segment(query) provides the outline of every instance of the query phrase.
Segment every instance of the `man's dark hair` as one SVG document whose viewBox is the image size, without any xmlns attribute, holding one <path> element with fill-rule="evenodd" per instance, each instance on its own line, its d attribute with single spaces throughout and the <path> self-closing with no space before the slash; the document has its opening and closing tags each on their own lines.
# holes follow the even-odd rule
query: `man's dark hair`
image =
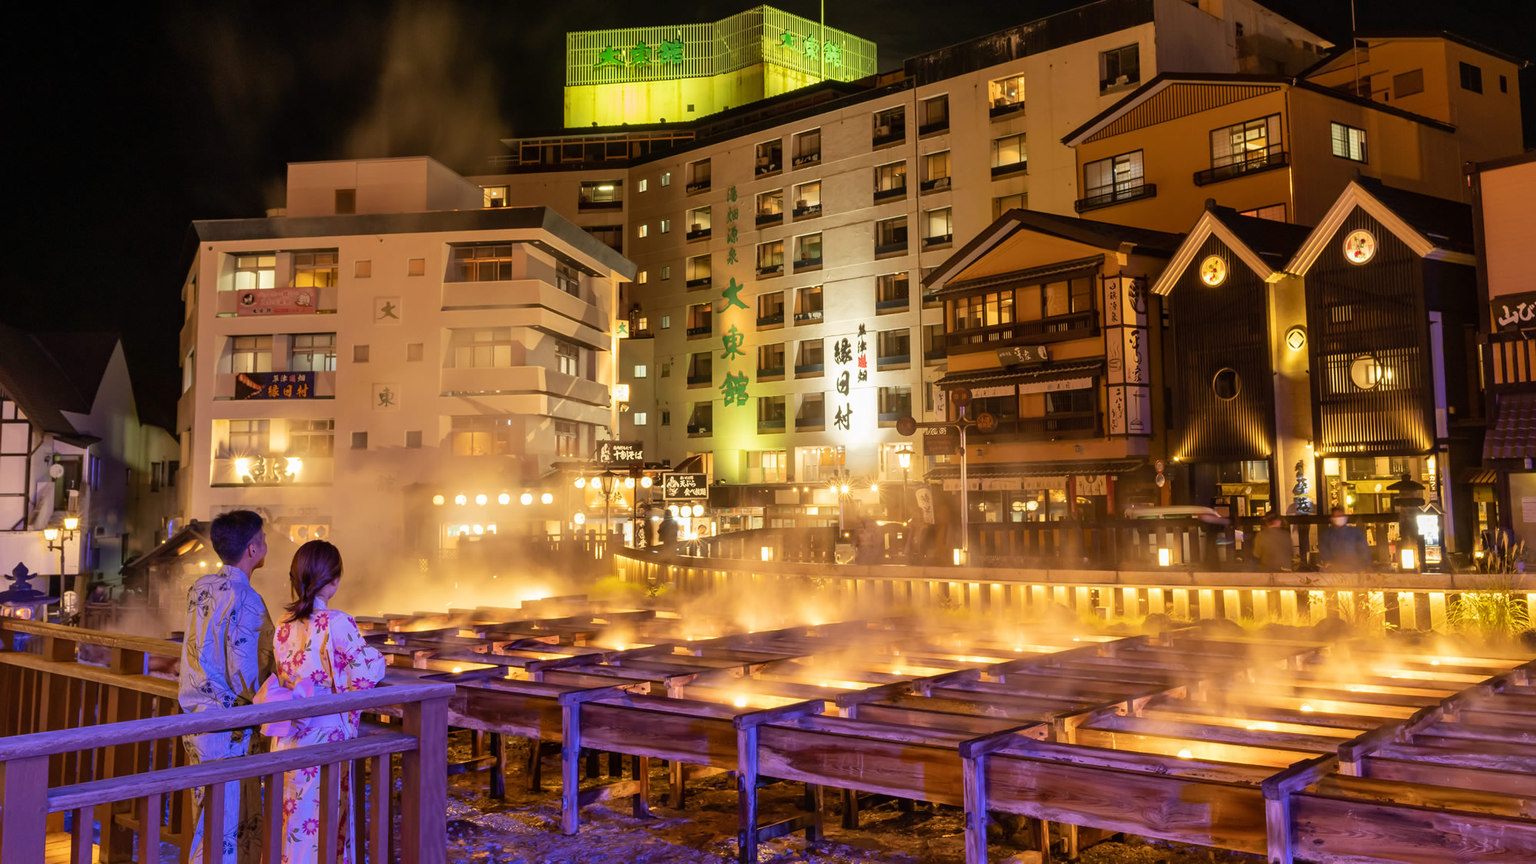
<svg viewBox="0 0 1536 864">
<path fill-rule="evenodd" d="M 263 521 L 261 515 L 249 510 L 235 510 L 221 514 L 213 520 L 210 531 L 211 542 L 218 557 L 226 564 L 232 565 L 239 561 L 250 542 L 263 529 Z"/>
</svg>

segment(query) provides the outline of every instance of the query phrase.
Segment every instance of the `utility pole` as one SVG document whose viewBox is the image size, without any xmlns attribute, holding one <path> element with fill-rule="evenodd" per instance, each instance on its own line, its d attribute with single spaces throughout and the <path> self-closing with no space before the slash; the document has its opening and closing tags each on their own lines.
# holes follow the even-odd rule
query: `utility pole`
<svg viewBox="0 0 1536 864">
<path fill-rule="evenodd" d="M 967 432 L 973 426 L 983 433 L 989 433 L 997 429 L 997 420 L 991 413 L 983 412 L 973 420 L 968 416 L 971 393 L 968 387 L 957 387 L 950 392 L 950 400 L 956 406 L 958 415 L 956 420 L 921 422 L 909 415 L 898 418 L 896 431 L 903 436 L 910 436 L 920 429 L 934 428 L 957 429 L 959 438 L 960 512 L 960 544 L 956 564 L 969 566 L 969 533 Z"/>
</svg>

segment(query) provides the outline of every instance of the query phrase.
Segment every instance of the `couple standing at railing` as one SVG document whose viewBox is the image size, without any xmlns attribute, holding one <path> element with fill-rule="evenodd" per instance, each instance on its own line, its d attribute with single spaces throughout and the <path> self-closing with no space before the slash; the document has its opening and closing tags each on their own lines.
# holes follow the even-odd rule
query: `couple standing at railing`
<svg viewBox="0 0 1536 864">
<path fill-rule="evenodd" d="M 250 583 L 250 574 L 265 563 L 267 548 L 261 516 L 248 510 L 235 510 L 213 519 L 210 540 L 224 567 L 197 580 L 188 593 L 188 618 L 180 670 L 180 705 L 190 712 L 373 688 L 383 677 L 385 663 L 379 652 L 364 642 L 351 615 L 326 608 L 342 577 L 342 558 L 333 544 L 316 540 L 302 545 L 289 568 L 293 598 L 283 622 L 274 628 L 263 599 Z M 255 779 L 224 784 L 222 854 L 204 855 L 203 791 L 194 790 L 196 809 L 192 862 L 243 864 L 259 861 L 263 842 L 261 788 Z M 313 767 L 286 773 L 283 785 L 281 864 L 319 861 L 320 769 Z M 261 727 L 273 751 L 356 738 L 360 724 L 357 712 L 300 719 Z M 267 743 L 250 728 L 185 737 L 184 744 L 191 763 L 243 756 L 267 750 Z M 336 830 L 343 862 L 354 862 L 350 772 L 342 771 Z M 216 838 L 209 848 L 221 848 Z"/>
</svg>

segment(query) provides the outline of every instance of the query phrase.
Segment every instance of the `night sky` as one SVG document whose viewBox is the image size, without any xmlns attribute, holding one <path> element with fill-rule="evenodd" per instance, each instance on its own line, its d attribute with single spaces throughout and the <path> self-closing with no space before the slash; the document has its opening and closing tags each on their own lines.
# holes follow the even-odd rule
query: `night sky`
<svg viewBox="0 0 1536 864">
<path fill-rule="evenodd" d="M 178 296 L 190 220 L 254 216 L 279 203 L 286 162 L 338 158 L 429 154 L 466 173 L 481 172 L 502 137 L 559 130 L 566 30 L 710 21 L 751 5 L 683 0 L 668 2 L 481 0 L 192 3 L 177 2 L 91 6 L 56 2 L 8 12 L 5 67 L 9 252 L 0 271 L 0 321 L 40 329 L 122 329 L 140 396 L 159 405 L 149 416 L 169 422 L 178 378 L 174 345 L 181 320 Z M 914 0 L 827 0 L 827 23 L 875 40 L 884 70 L 906 57 L 1077 5 L 1081 0 L 918 2 Z M 1521 58 L 1536 58 L 1536 3 L 1524 0 L 1357 0 L 1361 32 L 1450 29 Z M 1268 5 L 1335 42 L 1347 43 L 1350 23 L 1348 0 L 1269 0 Z M 1521 74 L 1528 139 L 1536 138 L 1536 74 Z M 783 0 L 773 5 L 809 17 L 818 15 L 815 0 Z"/>
</svg>

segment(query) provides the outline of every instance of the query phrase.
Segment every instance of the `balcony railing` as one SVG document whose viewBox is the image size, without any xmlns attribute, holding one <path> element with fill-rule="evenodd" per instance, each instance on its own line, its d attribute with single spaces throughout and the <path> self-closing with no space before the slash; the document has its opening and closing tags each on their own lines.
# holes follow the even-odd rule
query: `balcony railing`
<svg viewBox="0 0 1536 864">
<path fill-rule="evenodd" d="M 797 168 L 802 166 L 816 164 L 820 162 L 821 158 L 820 150 L 815 152 L 798 155 L 793 158 L 792 166 Z"/>
<path fill-rule="evenodd" d="M 1095 193 L 1074 202 L 1075 211 L 1080 213 L 1131 201 L 1155 197 L 1157 190 L 1156 184 L 1150 183 L 1118 185 L 1112 189 Z"/>
<path fill-rule="evenodd" d="M 950 122 L 948 117 L 919 125 L 919 135 L 924 136 L 941 132 L 946 131 L 950 128 Z"/>
<path fill-rule="evenodd" d="M 1288 153 L 1277 145 L 1261 151 L 1254 151 L 1240 161 L 1195 172 L 1193 178 L 1195 185 L 1202 186 L 1241 176 L 1288 166 Z"/>
<path fill-rule="evenodd" d="M 761 327 L 781 325 L 784 323 L 784 314 L 782 310 L 776 313 L 760 315 L 757 318 L 757 325 Z"/>
<path fill-rule="evenodd" d="M 593 211 L 609 211 L 622 209 L 624 204 L 623 200 L 609 201 L 597 201 L 585 199 L 579 199 L 578 204 L 578 211 L 582 212 Z"/>
<path fill-rule="evenodd" d="M 794 320 L 796 324 L 821 321 L 823 317 L 823 310 L 817 308 L 816 310 L 802 311 L 794 313 Z"/>
<path fill-rule="evenodd" d="M 712 283 L 712 278 L 708 276 L 686 280 L 686 287 L 691 290 L 701 288 L 708 288 Z"/>
<path fill-rule="evenodd" d="M 761 213 L 757 213 L 755 217 L 755 222 L 756 226 L 761 227 L 766 225 L 777 224 L 783 221 L 784 216 L 782 211 L 777 212 Z"/>
<path fill-rule="evenodd" d="M 817 216 L 821 215 L 822 210 L 822 206 L 819 202 L 815 204 L 797 205 L 793 210 L 793 217 L 797 219 Z"/>
<path fill-rule="evenodd" d="M 947 355 L 946 351 L 941 348 L 937 348 L 928 350 L 924 352 L 924 363 L 935 363 L 940 362 L 946 359 Z"/>
<path fill-rule="evenodd" d="M 797 259 L 794 263 L 794 267 L 797 272 L 803 270 L 822 267 L 823 259 L 821 256 L 810 257 Z"/>
<path fill-rule="evenodd" d="M 709 190 L 711 186 L 711 179 L 702 179 L 686 184 L 686 193 L 691 194 Z"/>
<path fill-rule="evenodd" d="M 1091 410 L 1082 412 L 1063 412 L 1050 414 L 1042 417 L 1030 417 L 1001 419 L 996 430 L 988 436 L 993 440 L 1012 438 L 1016 440 L 1038 441 L 1089 438 L 1099 435 L 1099 416 L 1097 411 Z"/>
<path fill-rule="evenodd" d="M 708 238 L 711 234 L 711 227 L 699 227 L 693 228 L 686 233 L 686 239 L 690 241 Z"/>
<path fill-rule="evenodd" d="M 796 375 L 800 377 L 824 374 L 824 363 L 813 363 L 811 364 L 796 364 L 795 369 Z"/>
<path fill-rule="evenodd" d="M 775 420 L 759 420 L 757 424 L 757 430 L 760 434 L 767 433 L 780 433 L 786 431 L 786 426 L 785 419 L 781 417 Z"/>
<path fill-rule="evenodd" d="M 704 324 L 687 328 L 687 337 L 709 336 L 712 332 L 712 324 Z"/>
<path fill-rule="evenodd" d="M 691 374 L 687 375 L 687 384 L 689 387 L 706 386 L 712 383 L 712 374 L 708 373 Z"/>
<path fill-rule="evenodd" d="M 758 367 L 758 374 L 759 378 L 782 378 L 785 373 L 785 368 L 782 363 L 776 366 L 764 367 Z"/>
<path fill-rule="evenodd" d="M 759 177 L 778 172 L 782 169 L 782 157 L 764 160 L 760 158 L 755 168 L 755 176 Z"/>
<path fill-rule="evenodd" d="M 797 431 L 821 430 L 825 428 L 825 414 L 821 415 L 796 418 L 795 427 Z"/>
<path fill-rule="evenodd" d="M 910 365 L 910 351 L 899 354 L 894 354 L 881 356 L 877 358 L 877 368 L 890 368 Z"/>
<path fill-rule="evenodd" d="M 783 265 L 781 263 L 770 265 L 759 265 L 757 268 L 757 274 L 760 276 L 774 276 L 781 275 L 783 271 Z"/>
<path fill-rule="evenodd" d="M 907 309 L 910 305 L 910 300 L 908 295 L 886 299 L 878 299 L 876 305 L 877 312 L 881 312 Z"/>
<path fill-rule="evenodd" d="M 1023 173 L 1027 171 L 1027 161 L 1022 160 L 1017 162 L 994 166 L 991 169 L 991 177 L 997 178 L 1011 175 L 1017 173 Z"/>
<path fill-rule="evenodd" d="M 1053 342 L 1089 337 L 1097 334 L 1098 314 L 1094 309 L 1082 312 L 1028 321 L 1014 322 L 987 327 L 962 330 L 946 334 L 946 344 L 950 352 L 995 348 L 1014 341 L 1026 339 L 1036 342 Z"/>
<path fill-rule="evenodd" d="M 705 436 L 710 434 L 710 424 L 689 423 L 686 427 L 686 433 L 691 436 Z"/>
<path fill-rule="evenodd" d="M 989 116 L 994 119 L 1025 111 L 1026 102 L 1022 101 L 1014 101 L 1012 102 L 993 102 L 989 109 Z"/>
<path fill-rule="evenodd" d="M 933 247 L 950 244 L 953 238 L 952 232 L 944 234 L 925 237 L 923 241 L 924 248 L 928 248 Z"/>
<path fill-rule="evenodd" d="M 876 189 L 873 194 L 873 199 L 876 203 L 888 200 L 894 200 L 905 197 L 907 190 L 905 184 L 887 189 Z"/>
<path fill-rule="evenodd" d="M 907 252 L 908 245 L 905 236 L 899 240 L 894 240 L 888 243 L 883 244 L 877 243 L 874 252 L 876 256 Z"/>
<path fill-rule="evenodd" d="M 919 189 L 923 192 L 944 191 L 949 189 L 951 184 L 951 178 L 947 176 L 922 181 Z"/>
<path fill-rule="evenodd" d="M 905 129 L 904 124 L 892 124 L 887 126 L 876 127 L 872 139 L 872 147 L 879 147 L 899 142 L 905 138 Z"/>
</svg>

